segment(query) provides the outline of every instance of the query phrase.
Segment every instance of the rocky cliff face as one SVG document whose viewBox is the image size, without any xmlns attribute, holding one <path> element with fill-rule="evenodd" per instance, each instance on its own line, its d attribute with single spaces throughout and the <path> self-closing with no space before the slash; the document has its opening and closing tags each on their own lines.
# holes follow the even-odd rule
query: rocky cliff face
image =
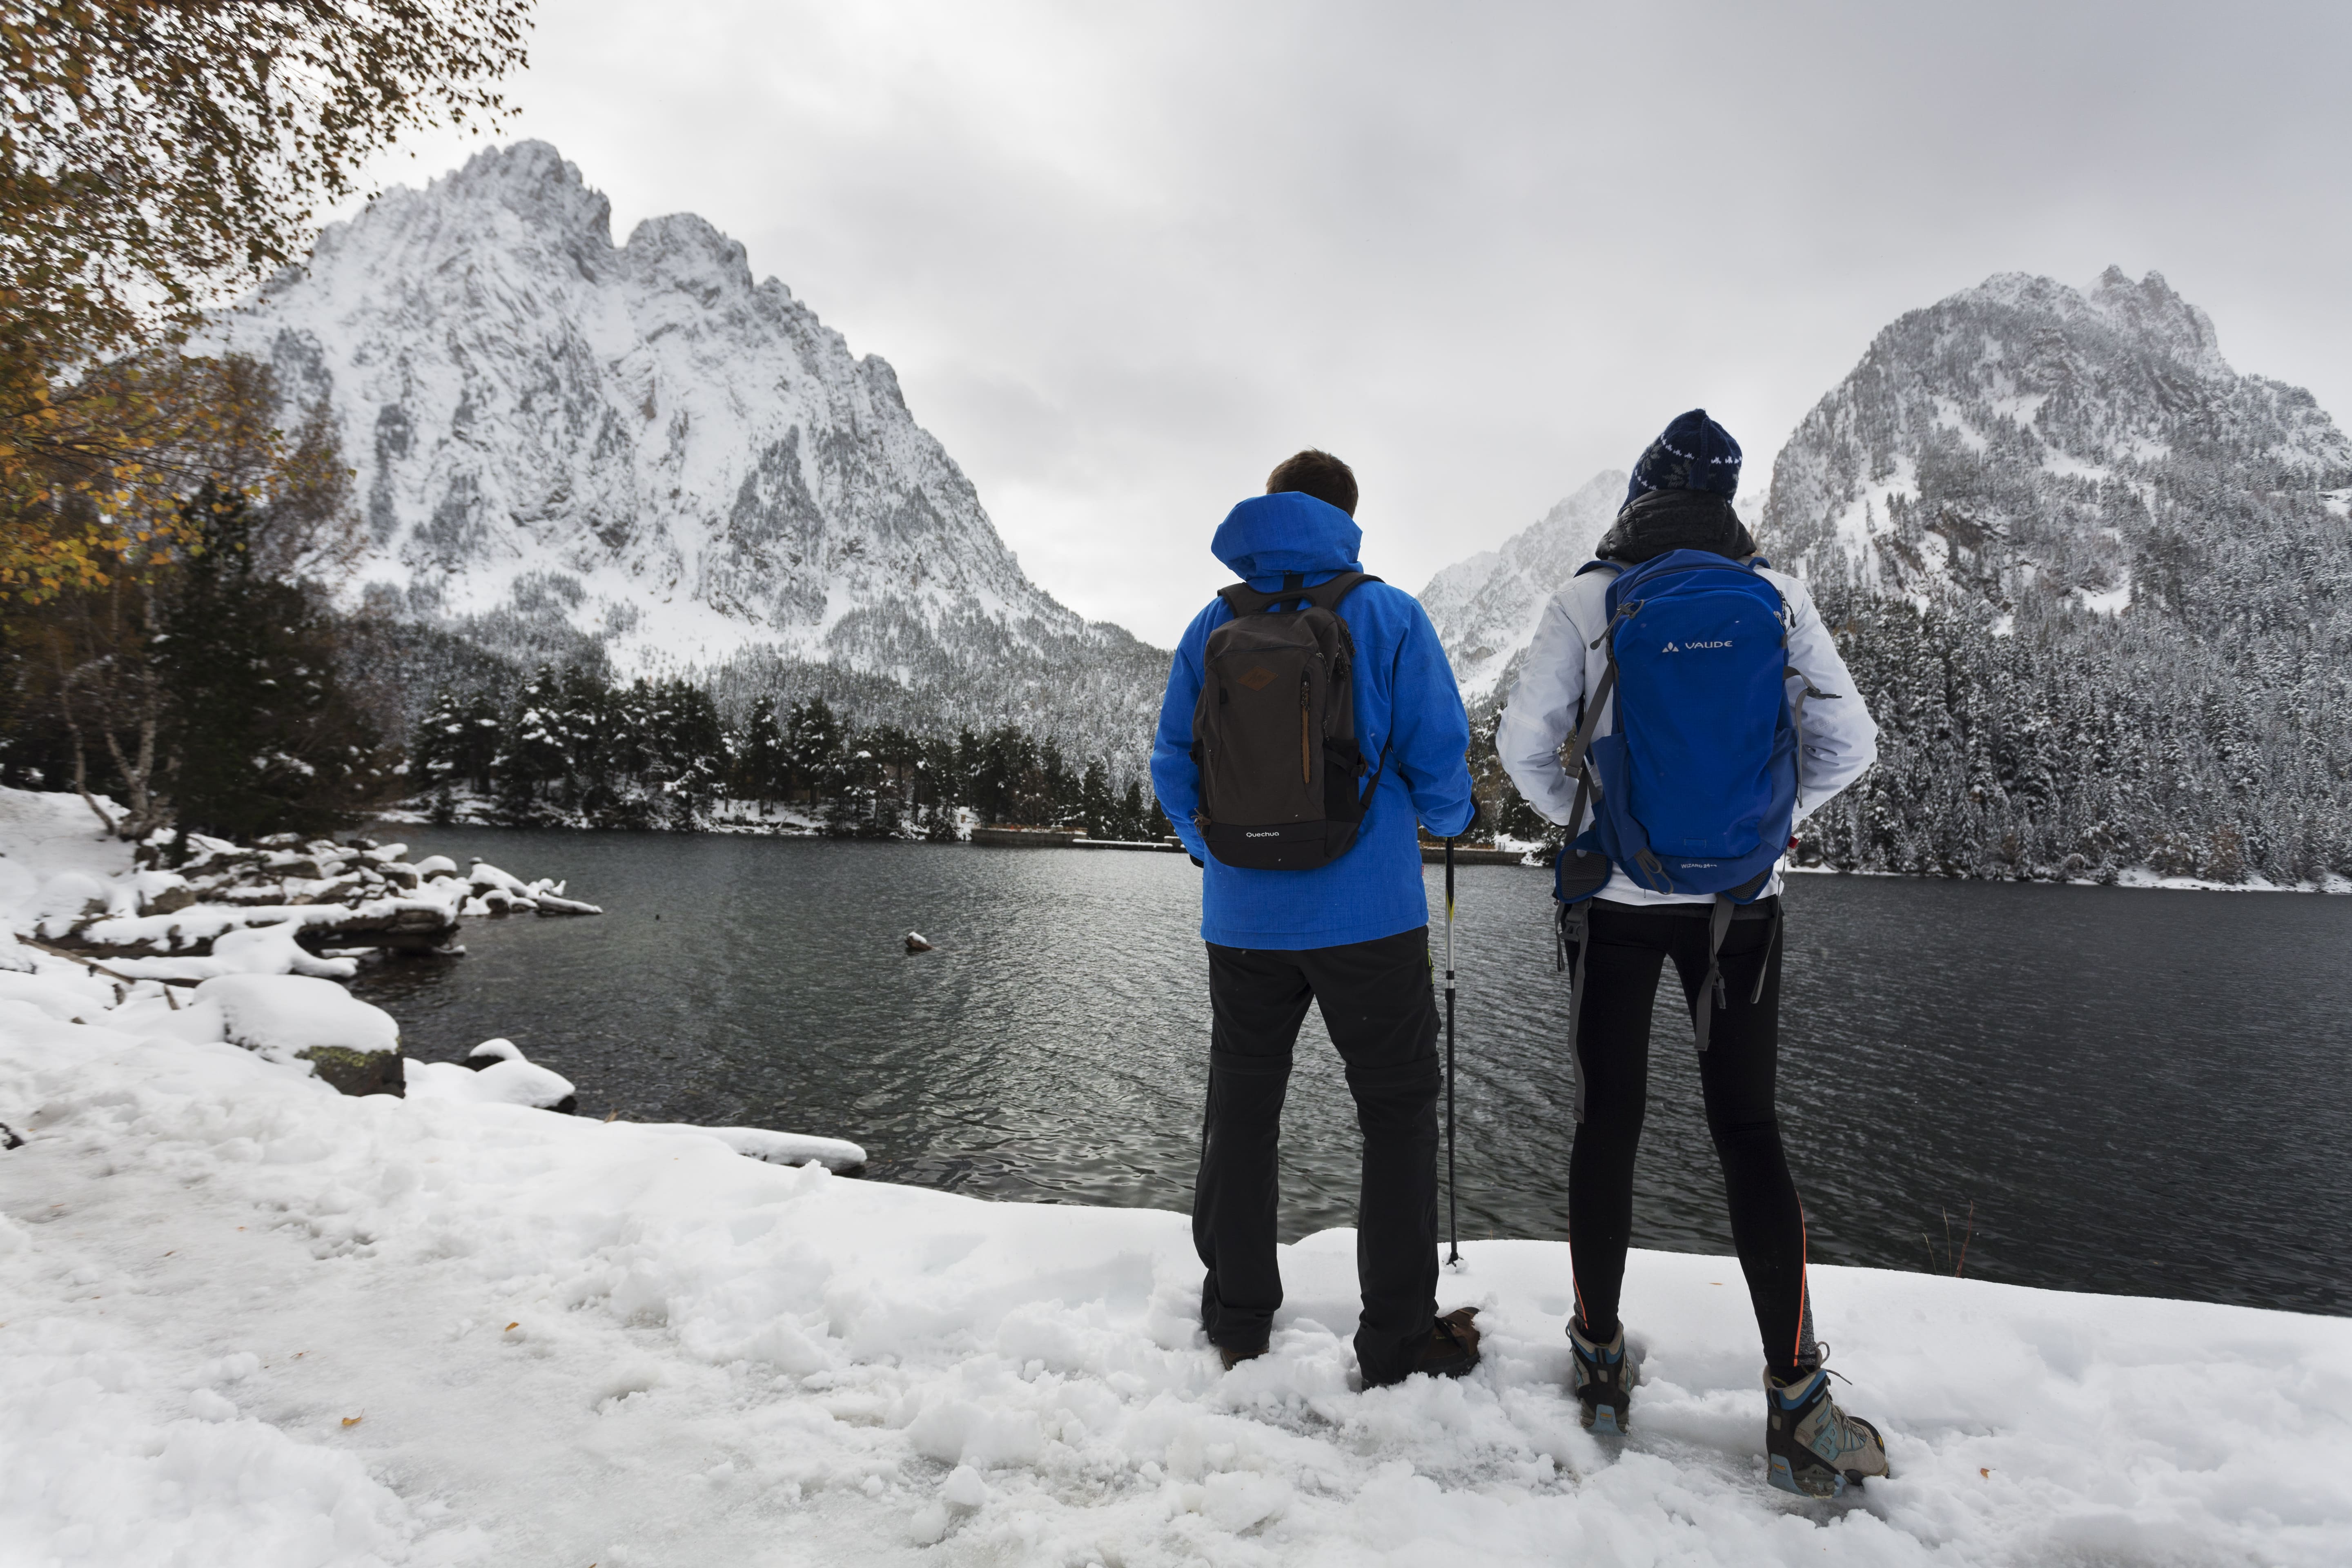
<svg viewBox="0 0 2352 1568">
<path fill-rule="evenodd" d="M 1482 552 L 1439 572 L 1419 595 L 1450 658 L 1467 703 L 1475 711 L 1497 706 L 1516 681 L 1520 664 L 1548 600 L 1586 563 L 1622 502 L 1629 477 L 1623 470 L 1604 470 L 1496 551 Z"/>
<path fill-rule="evenodd" d="M 1087 751 L 1129 749 L 1122 738 L 1148 719 L 1165 658 L 1116 627 L 1086 623 L 1024 578 L 954 460 L 911 417 L 887 363 L 856 355 L 779 280 L 754 281 L 742 247 L 692 215 L 649 219 L 616 247 L 606 203 L 550 145 L 530 142 L 485 153 L 423 191 L 397 190 L 322 235 L 308 266 L 285 272 L 220 325 L 218 342 L 274 361 L 289 396 L 331 400 L 364 508 L 370 549 L 361 574 L 372 603 L 517 657 L 599 649 L 622 673 L 701 672 L 771 685 L 815 679 L 904 721 L 984 723 L 1014 718 Z"/>
</svg>

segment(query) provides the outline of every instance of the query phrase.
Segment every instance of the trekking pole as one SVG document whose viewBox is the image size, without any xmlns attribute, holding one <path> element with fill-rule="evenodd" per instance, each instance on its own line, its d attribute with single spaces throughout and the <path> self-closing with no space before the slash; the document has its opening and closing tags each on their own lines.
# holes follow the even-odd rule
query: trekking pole
<svg viewBox="0 0 2352 1568">
<path fill-rule="evenodd" d="M 1445 958 L 1444 984 L 1446 1041 L 1445 1077 L 1448 1210 L 1449 1214 L 1449 1266 L 1457 1268 L 1462 1265 L 1458 1247 L 1458 1211 L 1455 1168 L 1454 1080 L 1455 1075 L 1455 1006 L 1456 986 L 1454 952 L 1454 839 L 1448 837 L 1444 849 Z"/>
</svg>

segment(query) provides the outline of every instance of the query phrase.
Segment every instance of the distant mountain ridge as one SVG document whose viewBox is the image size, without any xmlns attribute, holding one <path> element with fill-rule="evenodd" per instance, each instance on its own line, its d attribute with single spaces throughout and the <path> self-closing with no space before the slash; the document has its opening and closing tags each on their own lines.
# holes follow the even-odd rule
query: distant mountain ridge
<svg viewBox="0 0 2352 1568">
<path fill-rule="evenodd" d="M 1843 867 L 1999 877 L 2156 875 L 2305 885 L 2352 874 L 2352 444 L 2306 391 L 2232 369 L 2210 320 L 2153 272 L 2137 282 L 2112 268 L 2084 290 L 2022 274 L 2001 275 L 1895 321 L 1802 421 L 1776 458 L 1754 531 L 1773 564 L 1808 581 L 1882 727 L 1880 765 L 1807 826 L 1807 854 Z M 1441 572 L 1430 585 L 1433 614 L 1474 709 L 1507 699 L 1543 598 L 1573 575 L 1581 531 L 1545 521 L 1507 545 Z"/>
<path fill-rule="evenodd" d="M 857 355 L 779 279 L 754 282 L 742 247 L 690 214 L 648 219 L 614 247 L 606 201 L 549 144 L 531 141 L 483 153 L 422 191 L 397 188 L 321 235 L 309 264 L 284 271 L 218 325 L 215 343 L 271 360 L 289 397 L 332 403 L 364 509 L 370 543 L 361 574 L 371 604 L 518 659 L 593 650 L 624 674 L 704 672 L 728 689 L 826 687 L 886 718 L 950 723 L 1017 721 L 1082 750 L 1137 756 L 1166 658 L 1114 626 L 1089 624 L 1028 581 L 996 532 L 965 474 L 909 414 L 889 364 Z"/>
</svg>

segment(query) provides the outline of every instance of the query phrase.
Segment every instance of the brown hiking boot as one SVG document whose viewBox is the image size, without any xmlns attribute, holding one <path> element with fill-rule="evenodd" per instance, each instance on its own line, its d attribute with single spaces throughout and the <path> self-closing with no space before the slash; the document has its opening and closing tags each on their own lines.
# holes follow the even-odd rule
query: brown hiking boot
<svg viewBox="0 0 2352 1568">
<path fill-rule="evenodd" d="M 1267 1342 L 1262 1342 L 1253 1347 L 1246 1348 L 1217 1347 L 1224 1370 L 1230 1371 L 1244 1362 L 1255 1359 L 1265 1354 L 1267 1349 Z"/>
<path fill-rule="evenodd" d="M 1480 1333 L 1475 1323 L 1477 1309 L 1466 1306 L 1438 1317 L 1412 1364 L 1395 1382 L 1417 1373 L 1430 1375 L 1458 1378 L 1465 1375 L 1478 1365 Z"/>
</svg>

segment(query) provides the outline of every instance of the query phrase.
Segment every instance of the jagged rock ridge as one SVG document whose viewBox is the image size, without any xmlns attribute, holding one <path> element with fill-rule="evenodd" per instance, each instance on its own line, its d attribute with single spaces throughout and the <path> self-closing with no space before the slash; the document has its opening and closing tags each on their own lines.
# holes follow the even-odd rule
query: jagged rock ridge
<svg viewBox="0 0 2352 1568">
<path fill-rule="evenodd" d="M 1438 572 L 1419 595 L 1446 650 L 1467 702 L 1474 710 L 1496 706 L 1512 687 L 1546 603 L 1592 555 L 1592 550 L 1615 517 L 1629 480 L 1625 470 L 1604 470 L 1496 550 L 1475 554 Z"/>
<path fill-rule="evenodd" d="M 370 602 L 516 657 L 599 650 L 623 672 L 715 672 L 726 686 L 826 684 L 899 721 L 986 723 L 1015 719 L 1081 750 L 1128 753 L 1145 731 L 1165 658 L 1115 626 L 1088 624 L 1030 583 L 996 533 L 966 476 L 909 413 L 887 363 L 856 355 L 778 279 L 754 282 L 742 247 L 690 214 L 649 219 L 614 247 L 606 201 L 545 142 L 487 151 L 423 191 L 396 189 L 321 236 L 308 265 L 279 275 L 219 326 L 217 342 L 273 360 L 289 397 L 332 402 L 364 510 L 370 546 L 360 575 Z"/>
</svg>

